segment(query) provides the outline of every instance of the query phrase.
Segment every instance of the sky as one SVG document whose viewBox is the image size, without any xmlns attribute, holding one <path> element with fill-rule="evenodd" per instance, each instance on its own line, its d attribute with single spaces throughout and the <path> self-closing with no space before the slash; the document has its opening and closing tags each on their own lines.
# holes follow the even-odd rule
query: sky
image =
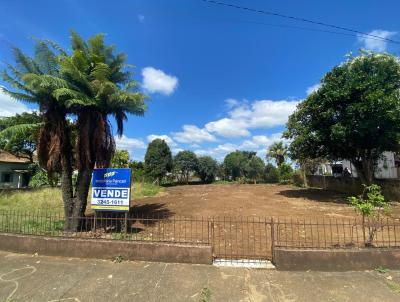
<svg viewBox="0 0 400 302">
<path fill-rule="evenodd" d="M 118 148 L 128 150 L 133 160 L 143 160 L 148 142 L 156 138 L 162 138 L 168 143 L 174 154 L 182 150 L 191 150 L 200 155 L 210 155 L 221 161 L 227 153 L 238 149 L 255 151 L 264 159 L 268 145 L 280 139 L 289 115 L 295 110 L 297 104 L 318 86 L 321 77 L 333 67 L 343 61 L 349 52 L 357 53 L 360 48 L 399 55 L 400 45 L 335 29 L 284 18 L 216 5 L 199 0 L 121 0 L 111 1 L 45 0 L 27 1 L 2 0 L 0 4 L 0 69 L 4 69 L 6 63 L 13 63 L 10 47 L 17 46 L 30 55 L 34 38 L 52 39 L 69 50 L 69 32 L 72 28 L 86 38 L 97 33 L 106 33 L 106 42 L 117 46 L 117 51 L 128 54 L 127 63 L 135 65 L 135 79 L 140 85 L 140 90 L 150 97 L 147 101 L 148 109 L 144 117 L 129 116 L 123 137 L 115 137 Z M 303 18 L 349 28 L 381 37 L 400 41 L 400 2 L 395 0 L 370 0 L 302 1 L 222 0 L 227 3 Z M 30 105 L 17 102 L 0 92 L 0 117 L 36 109 Z M 0 85 L 8 85 L 0 80 Z"/>
</svg>

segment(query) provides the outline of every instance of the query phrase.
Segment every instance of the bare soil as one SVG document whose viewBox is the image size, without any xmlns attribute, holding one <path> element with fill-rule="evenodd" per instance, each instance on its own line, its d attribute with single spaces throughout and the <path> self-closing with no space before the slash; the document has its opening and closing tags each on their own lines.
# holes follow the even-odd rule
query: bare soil
<svg viewBox="0 0 400 302">
<path fill-rule="evenodd" d="M 133 200 L 133 211 L 141 215 L 159 216 L 210 217 L 216 216 L 279 217 L 316 218 L 352 218 L 356 216 L 355 210 L 346 203 L 346 195 L 319 189 L 304 189 L 286 185 L 261 184 L 257 185 L 247 184 L 213 184 L 209 185 L 190 185 L 167 187 L 164 192 L 157 196 Z M 393 204 L 391 215 L 400 216 L 400 206 Z"/>
</svg>

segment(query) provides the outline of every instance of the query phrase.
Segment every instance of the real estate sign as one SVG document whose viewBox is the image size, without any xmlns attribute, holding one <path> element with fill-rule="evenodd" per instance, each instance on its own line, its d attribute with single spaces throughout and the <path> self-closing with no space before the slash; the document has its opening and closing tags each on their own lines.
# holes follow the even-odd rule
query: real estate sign
<svg viewBox="0 0 400 302">
<path fill-rule="evenodd" d="M 94 169 L 92 175 L 92 195 L 91 208 L 97 211 L 129 211 L 131 179 L 131 169 L 123 168 L 106 168 L 102 169 Z"/>
</svg>

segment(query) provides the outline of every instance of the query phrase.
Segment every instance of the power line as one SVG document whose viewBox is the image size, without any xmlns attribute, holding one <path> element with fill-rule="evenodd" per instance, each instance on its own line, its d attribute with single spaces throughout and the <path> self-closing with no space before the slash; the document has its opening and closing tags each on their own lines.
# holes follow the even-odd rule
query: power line
<svg viewBox="0 0 400 302">
<path fill-rule="evenodd" d="M 313 24 L 328 27 L 342 30 L 377 39 L 397 44 L 400 44 L 400 42 L 398 41 L 375 35 L 344 27 L 335 25 L 307 19 L 299 17 L 291 16 L 278 13 L 270 11 L 256 9 L 248 7 L 217 1 L 211 0 L 200 0 L 202 1 L 211 4 L 239 9 L 258 13 L 268 15 L 299 21 Z"/>
</svg>

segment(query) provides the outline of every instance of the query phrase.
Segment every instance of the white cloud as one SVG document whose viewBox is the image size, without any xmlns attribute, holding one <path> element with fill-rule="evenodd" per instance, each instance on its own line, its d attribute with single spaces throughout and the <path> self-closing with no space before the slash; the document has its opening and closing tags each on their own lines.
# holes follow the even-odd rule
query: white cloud
<svg viewBox="0 0 400 302">
<path fill-rule="evenodd" d="M 212 122 L 210 122 L 205 125 L 205 129 L 210 132 L 212 132 L 224 137 L 232 137 L 249 136 L 250 132 L 246 129 L 248 126 L 247 122 L 243 120 L 237 120 L 229 118 L 222 118 L 222 119 Z"/>
<path fill-rule="evenodd" d="M 358 41 L 362 43 L 364 48 L 368 50 L 380 52 L 385 52 L 387 49 L 387 41 L 369 36 L 358 35 Z M 385 39 L 387 39 L 397 34 L 397 32 L 388 31 L 384 30 L 373 30 L 367 34 L 381 37 Z"/>
<path fill-rule="evenodd" d="M 167 135 L 157 135 L 153 134 L 148 136 L 147 137 L 147 141 L 150 142 L 156 139 L 161 139 L 165 141 L 170 147 L 175 147 L 177 145 L 172 138 Z"/>
<path fill-rule="evenodd" d="M 273 143 L 282 140 L 282 133 L 275 133 L 273 134 L 268 136 L 262 135 L 257 135 L 252 137 L 252 141 L 260 147 L 262 147 L 266 148 L 272 144 Z"/>
<path fill-rule="evenodd" d="M 117 149 L 122 150 L 132 151 L 134 149 L 144 149 L 146 148 L 146 144 L 140 139 L 130 138 L 124 135 L 120 136 L 122 137 L 114 136 Z"/>
<path fill-rule="evenodd" d="M 315 84 L 307 88 L 306 92 L 307 96 L 316 91 L 322 86 L 320 85 L 322 84 L 318 83 L 316 84 Z"/>
<path fill-rule="evenodd" d="M 5 117 L 12 116 L 16 114 L 19 114 L 23 112 L 31 112 L 33 111 L 26 106 L 26 105 L 19 101 L 13 99 L 2 91 L 2 87 L 0 85 L 0 117 Z"/>
<path fill-rule="evenodd" d="M 216 138 L 206 130 L 205 129 L 201 129 L 194 125 L 184 125 L 183 127 L 183 131 L 181 132 L 173 133 L 173 138 L 177 141 L 181 143 L 192 143 L 211 142 L 216 141 Z"/>
<path fill-rule="evenodd" d="M 227 113 L 229 117 L 225 117 L 216 121 L 210 122 L 205 125 L 205 129 L 208 131 L 224 137 L 234 137 L 249 136 L 250 132 L 249 129 L 256 128 L 270 128 L 283 125 L 287 122 L 289 115 L 293 113 L 299 101 L 292 101 L 282 100 L 278 101 L 266 100 L 257 100 L 250 104 L 245 103 L 241 105 L 237 105 Z"/>
<path fill-rule="evenodd" d="M 298 101 L 289 101 L 283 100 L 279 101 L 265 100 L 261 100 L 259 101 L 255 101 L 252 105 L 250 118 L 249 123 L 251 128 L 271 128 L 277 126 L 284 125 L 287 121 L 289 116 L 295 111 Z"/>
<path fill-rule="evenodd" d="M 144 23 L 145 19 L 145 16 L 141 14 L 138 14 L 137 16 L 138 20 L 140 23 Z"/>
<path fill-rule="evenodd" d="M 224 101 L 225 103 L 225 105 L 229 110 L 237 106 L 238 104 L 239 106 L 239 101 L 235 99 L 231 98 L 229 98 Z"/>
<path fill-rule="evenodd" d="M 169 95 L 173 93 L 176 89 L 178 84 L 178 78 L 174 76 L 166 74 L 162 70 L 156 69 L 152 67 L 147 67 L 142 70 L 143 81 L 143 85 L 142 83 L 144 89 L 151 93 L 160 93 L 165 95 Z"/>
</svg>

